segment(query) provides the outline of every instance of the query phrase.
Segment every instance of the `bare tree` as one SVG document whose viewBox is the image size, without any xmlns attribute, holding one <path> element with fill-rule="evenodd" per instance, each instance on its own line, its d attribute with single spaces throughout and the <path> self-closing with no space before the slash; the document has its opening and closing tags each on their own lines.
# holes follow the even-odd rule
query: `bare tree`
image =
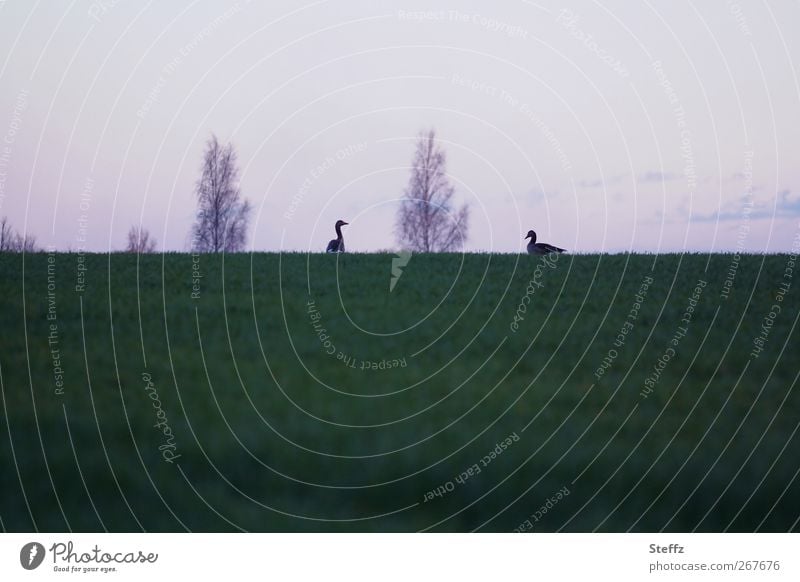
<svg viewBox="0 0 800 582">
<path fill-rule="evenodd" d="M 213 134 L 206 146 L 201 176 L 196 186 L 196 194 L 198 202 L 197 218 L 192 232 L 193 248 L 201 252 L 235 252 L 244 249 L 251 210 L 248 200 L 242 200 L 238 183 L 237 156 L 232 144 L 222 146 Z"/>
<path fill-rule="evenodd" d="M 32 235 L 24 235 L 17 234 L 15 238 L 14 247 L 14 252 L 32 253 L 40 250 L 36 243 L 36 237 Z"/>
<path fill-rule="evenodd" d="M 0 252 L 9 252 L 13 251 L 16 236 L 6 216 L 0 219 Z"/>
<path fill-rule="evenodd" d="M 40 251 L 36 244 L 36 238 L 32 235 L 23 235 L 16 233 L 9 223 L 7 217 L 3 217 L 0 221 L 0 252 L 23 252 L 28 253 Z"/>
<path fill-rule="evenodd" d="M 135 226 L 131 226 L 127 236 L 127 241 L 126 252 L 141 254 L 154 252 L 156 247 L 156 240 L 152 237 L 147 229 Z"/>
<path fill-rule="evenodd" d="M 446 174 L 446 156 L 444 151 L 436 142 L 435 130 L 431 129 L 427 132 L 421 132 L 418 139 L 410 178 L 396 220 L 396 235 L 401 246 L 415 252 L 452 252 L 461 248 L 467 237 L 469 210 L 466 204 L 456 211 L 452 206 L 452 198 L 455 190 L 450 184 Z"/>
</svg>

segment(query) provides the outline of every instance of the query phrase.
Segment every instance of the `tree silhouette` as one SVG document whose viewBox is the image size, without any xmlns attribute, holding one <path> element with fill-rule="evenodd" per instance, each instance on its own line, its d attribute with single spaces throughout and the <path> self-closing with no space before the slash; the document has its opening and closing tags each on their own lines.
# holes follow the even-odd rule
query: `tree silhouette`
<svg viewBox="0 0 800 582">
<path fill-rule="evenodd" d="M 198 211 L 192 234 L 194 250 L 201 252 L 234 252 L 244 249 L 251 208 L 247 200 L 242 201 L 238 181 L 237 156 L 232 144 L 222 146 L 213 134 L 207 143 L 202 168 L 202 173 L 195 190 L 198 203 Z"/>
<path fill-rule="evenodd" d="M 41 249 L 37 248 L 35 235 L 23 235 L 16 233 L 9 223 L 7 217 L 3 217 L 0 221 L 0 252 L 23 252 L 28 253 L 37 252 Z"/>
<path fill-rule="evenodd" d="M 437 144 L 435 130 L 431 129 L 427 132 L 421 132 L 418 139 L 409 182 L 404 194 L 404 198 L 398 211 L 395 230 L 399 244 L 404 248 L 417 252 L 451 252 L 461 249 L 467 237 L 469 210 L 466 204 L 456 211 L 452 208 L 452 198 L 455 190 L 450 184 L 446 174 L 446 156 L 444 150 Z"/>
<path fill-rule="evenodd" d="M 127 237 L 127 241 L 126 252 L 141 254 L 146 253 L 154 253 L 156 246 L 156 240 L 152 238 L 148 230 L 140 227 L 132 226 L 129 231 Z"/>
</svg>

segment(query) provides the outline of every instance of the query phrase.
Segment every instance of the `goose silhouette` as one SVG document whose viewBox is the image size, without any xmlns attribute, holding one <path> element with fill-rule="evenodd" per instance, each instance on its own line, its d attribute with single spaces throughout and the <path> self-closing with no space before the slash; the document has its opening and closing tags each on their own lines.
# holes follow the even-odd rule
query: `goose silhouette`
<svg viewBox="0 0 800 582">
<path fill-rule="evenodd" d="M 338 220 L 335 224 L 335 230 L 337 235 L 337 239 L 332 239 L 328 244 L 326 250 L 327 253 L 341 253 L 345 252 L 345 246 L 342 233 L 341 231 L 341 227 L 349 224 L 342 220 Z"/>
<path fill-rule="evenodd" d="M 530 238 L 531 239 L 527 246 L 527 253 L 535 255 L 544 255 L 552 253 L 562 253 L 566 250 L 546 243 L 536 243 L 537 237 L 535 231 L 529 230 L 525 238 L 525 239 Z"/>
</svg>

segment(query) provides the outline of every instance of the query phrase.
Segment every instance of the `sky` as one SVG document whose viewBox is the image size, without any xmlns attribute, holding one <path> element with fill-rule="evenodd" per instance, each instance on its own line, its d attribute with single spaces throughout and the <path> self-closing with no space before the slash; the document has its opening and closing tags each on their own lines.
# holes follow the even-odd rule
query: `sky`
<svg viewBox="0 0 800 582">
<path fill-rule="evenodd" d="M 395 249 L 394 218 L 407 183 L 417 134 L 433 127 L 444 150 L 457 205 L 469 204 L 471 216 L 466 251 L 519 252 L 530 228 L 544 241 L 578 252 L 789 251 L 800 231 L 800 38 L 794 33 L 800 18 L 798 1 L 630 2 L 617 1 L 507 2 L 273 1 L 7 0 L 0 2 L 0 215 L 47 247 L 101 252 L 124 249 L 128 228 L 141 224 L 158 240 L 158 251 L 188 251 L 196 205 L 194 193 L 206 140 L 213 133 L 239 152 L 241 193 L 254 207 L 247 248 L 259 251 L 323 251 L 339 218 L 351 223 L 344 232 L 349 252 Z"/>
</svg>

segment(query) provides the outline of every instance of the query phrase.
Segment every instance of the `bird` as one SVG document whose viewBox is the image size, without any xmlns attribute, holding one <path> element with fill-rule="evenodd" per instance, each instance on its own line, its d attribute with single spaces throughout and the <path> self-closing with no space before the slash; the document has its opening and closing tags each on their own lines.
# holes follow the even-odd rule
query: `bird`
<svg viewBox="0 0 800 582">
<path fill-rule="evenodd" d="M 326 250 L 327 253 L 341 253 L 345 252 L 345 248 L 341 227 L 349 224 L 342 220 L 338 220 L 335 224 L 335 230 L 337 235 L 337 239 L 332 239 L 328 244 Z"/>
<path fill-rule="evenodd" d="M 525 239 L 530 238 L 531 239 L 527 246 L 527 253 L 535 255 L 544 255 L 552 253 L 562 253 L 566 250 L 546 243 L 536 243 L 537 235 L 533 230 L 529 230 L 525 238 Z"/>
</svg>

